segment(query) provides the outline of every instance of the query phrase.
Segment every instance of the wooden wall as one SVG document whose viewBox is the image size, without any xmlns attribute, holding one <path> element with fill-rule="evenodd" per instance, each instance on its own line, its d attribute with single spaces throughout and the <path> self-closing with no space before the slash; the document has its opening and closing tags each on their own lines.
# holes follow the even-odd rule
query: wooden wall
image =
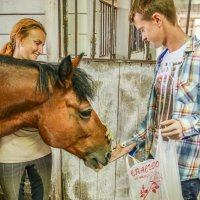
<svg viewBox="0 0 200 200">
<path fill-rule="evenodd" d="M 80 65 L 94 78 L 96 87 L 97 87 L 95 100 L 92 104 L 102 121 L 106 122 L 109 126 L 113 133 L 114 137 L 113 145 L 128 139 L 137 127 L 144 116 L 146 112 L 146 106 L 152 80 L 154 66 L 149 64 L 116 62 L 95 62 L 85 61 Z M 86 167 L 82 161 L 74 156 L 62 150 L 62 166 L 63 200 L 129 200 L 129 185 L 127 181 L 125 162 L 125 156 L 105 167 L 98 173 Z"/>
</svg>

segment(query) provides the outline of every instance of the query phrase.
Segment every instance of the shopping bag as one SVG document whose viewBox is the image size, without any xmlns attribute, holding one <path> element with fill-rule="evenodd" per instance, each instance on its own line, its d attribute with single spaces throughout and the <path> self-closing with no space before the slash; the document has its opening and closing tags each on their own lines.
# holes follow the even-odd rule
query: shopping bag
<svg viewBox="0 0 200 200">
<path fill-rule="evenodd" d="M 179 174 L 178 167 L 178 161 L 176 151 L 176 145 L 174 140 L 170 140 L 167 142 L 163 140 L 161 134 L 159 134 L 157 147 L 156 154 L 154 159 L 149 159 L 143 162 L 140 162 L 133 157 L 127 154 L 126 161 L 127 171 L 129 180 L 130 188 L 130 196 L 131 200 L 183 200 L 182 194 Z M 134 164 L 131 166 L 130 161 Z"/>
</svg>

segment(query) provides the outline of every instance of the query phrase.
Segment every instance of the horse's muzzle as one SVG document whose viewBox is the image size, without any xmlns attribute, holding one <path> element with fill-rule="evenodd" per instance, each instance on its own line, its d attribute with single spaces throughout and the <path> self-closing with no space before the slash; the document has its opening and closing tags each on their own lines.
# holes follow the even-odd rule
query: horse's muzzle
<svg viewBox="0 0 200 200">
<path fill-rule="evenodd" d="M 92 153 L 88 156 L 87 155 L 87 159 L 85 161 L 85 165 L 97 171 L 107 165 L 111 157 L 111 151 L 109 151 L 105 153 L 104 156 L 101 156 L 98 152 Z"/>
</svg>

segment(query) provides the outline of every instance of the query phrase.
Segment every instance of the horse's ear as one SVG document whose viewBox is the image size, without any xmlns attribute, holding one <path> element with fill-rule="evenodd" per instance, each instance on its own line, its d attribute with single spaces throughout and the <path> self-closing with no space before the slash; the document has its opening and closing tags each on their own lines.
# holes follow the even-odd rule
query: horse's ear
<svg viewBox="0 0 200 200">
<path fill-rule="evenodd" d="M 59 66 L 58 71 L 59 83 L 60 81 L 61 85 L 67 88 L 69 85 L 69 81 L 71 78 L 71 77 L 73 70 L 73 66 L 71 60 L 71 56 L 69 55 L 63 59 Z"/>
<path fill-rule="evenodd" d="M 84 55 L 83 51 L 82 53 L 73 59 L 72 58 L 72 63 L 73 67 L 77 67 L 81 60 Z"/>
</svg>

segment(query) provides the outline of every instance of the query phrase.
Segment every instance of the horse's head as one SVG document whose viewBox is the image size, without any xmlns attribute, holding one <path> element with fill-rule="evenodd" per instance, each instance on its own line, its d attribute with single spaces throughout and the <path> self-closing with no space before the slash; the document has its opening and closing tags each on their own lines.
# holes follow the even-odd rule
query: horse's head
<svg viewBox="0 0 200 200">
<path fill-rule="evenodd" d="M 110 157 L 110 133 L 100 120 L 88 100 L 88 98 L 92 98 L 93 92 L 92 81 L 88 75 L 84 71 L 79 68 L 76 68 L 77 60 L 70 61 L 72 57 L 68 56 L 60 63 L 58 70 L 58 81 L 53 89 L 53 93 L 49 99 L 44 103 L 41 106 L 39 117 L 39 127 L 40 133 L 45 142 L 51 146 L 64 149 L 83 159 L 86 165 L 94 169 L 98 169 L 103 165 L 107 164 Z"/>
</svg>

